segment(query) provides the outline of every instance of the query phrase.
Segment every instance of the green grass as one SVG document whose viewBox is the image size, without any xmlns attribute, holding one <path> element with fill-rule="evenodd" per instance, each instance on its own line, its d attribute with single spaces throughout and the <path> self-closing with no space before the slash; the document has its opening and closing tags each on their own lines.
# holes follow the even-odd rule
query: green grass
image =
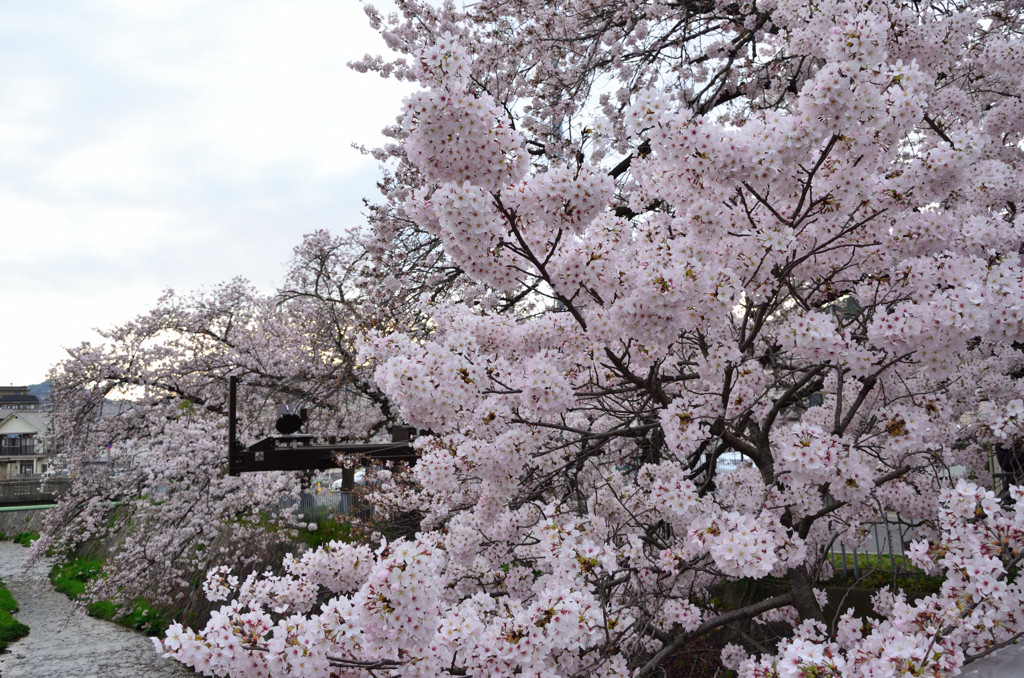
<svg viewBox="0 0 1024 678">
<path fill-rule="evenodd" d="M 87 607 L 88 614 L 93 617 L 113 622 L 125 627 L 153 636 L 164 636 L 171 621 L 166 615 L 161 613 L 150 606 L 148 602 L 139 597 L 135 603 L 131 612 L 125 615 L 118 616 L 119 609 L 112 603 L 105 600 L 92 603 Z"/>
<path fill-rule="evenodd" d="M 112 621 L 116 615 L 117 611 L 117 607 L 111 602 L 106 600 L 90 603 L 87 607 L 87 612 L 90 616 L 110 621 Z"/>
<path fill-rule="evenodd" d="M 8 589 L 0 584 L 0 652 L 6 651 L 10 643 L 28 634 L 30 628 L 12 617 L 12 613 L 17 612 L 19 608 L 17 603 Z"/>
<path fill-rule="evenodd" d="M 155 609 L 144 599 L 140 598 L 135 601 L 131 611 L 124 613 L 110 601 L 105 600 L 92 602 L 87 607 L 87 612 L 90 616 L 114 622 L 122 626 L 151 635 L 163 635 L 171 622 L 168 616 Z M 50 578 L 56 590 L 74 600 L 79 598 L 84 592 L 88 583 L 99 576 L 102 570 L 103 560 L 99 558 L 77 558 L 51 569 Z"/>
<path fill-rule="evenodd" d="M 13 537 L 12 541 L 28 548 L 35 540 L 39 539 L 40 535 L 37 531 L 28 531 L 17 534 Z"/>
<path fill-rule="evenodd" d="M 172 621 L 169 616 L 152 607 L 145 599 L 139 598 L 135 603 L 131 612 L 117 620 L 118 624 L 152 636 L 164 636 Z"/>
<path fill-rule="evenodd" d="M 863 588 L 880 588 L 886 586 L 894 586 L 910 593 L 925 595 L 939 591 L 943 581 L 942 577 L 930 576 L 925 574 L 902 555 L 858 553 L 855 560 L 852 553 L 846 553 L 846 576 L 843 572 L 843 555 L 834 553 L 831 556 L 834 574 L 827 584 L 834 586 L 857 586 Z M 856 578 L 854 565 L 855 561 L 861 577 Z"/>
<path fill-rule="evenodd" d="M 365 542 L 369 534 L 363 535 L 364 530 L 356 528 L 343 516 L 333 513 L 328 509 L 321 509 L 315 518 L 303 517 L 304 521 L 316 524 L 316 530 L 300 529 L 296 530 L 295 539 L 313 549 L 332 541 L 338 541 L 346 543 Z M 273 518 L 265 513 L 261 515 L 246 517 L 238 522 L 249 528 L 256 528 L 272 534 L 287 528 L 275 522 Z"/>
<path fill-rule="evenodd" d="M 0 652 L 6 652 L 10 643 L 28 634 L 30 629 L 27 625 L 16 620 L 12 615 L 19 610 L 18 604 L 9 590 L 0 583 Z M 26 547 L 40 537 L 38 532 L 31 531 L 17 534 L 11 540 Z M 7 536 L 0 532 L 0 539 L 6 540 Z"/>
<path fill-rule="evenodd" d="M 856 559 L 857 565 L 863 570 L 872 570 L 901 573 L 920 571 L 908 559 L 901 555 L 895 555 L 891 557 L 887 554 L 858 553 Z M 841 572 L 843 563 L 843 555 L 838 553 L 831 553 L 831 558 L 834 568 L 837 572 Z M 848 569 L 852 570 L 854 562 L 853 552 L 848 552 L 845 557 Z"/>
<path fill-rule="evenodd" d="M 336 541 L 348 543 L 354 541 L 356 535 L 353 535 L 353 525 L 347 521 L 343 522 L 336 520 L 332 515 L 324 515 L 316 522 L 317 530 L 299 530 L 297 539 L 314 549 L 331 541 Z"/>
<path fill-rule="evenodd" d="M 187 612 L 155 608 L 142 597 L 134 602 L 131 610 L 126 612 L 107 600 L 91 602 L 86 608 L 89 615 L 152 635 L 163 635 L 170 624 L 172 616 L 180 621 Z M 101 575 L 104 559 L 77 557 L 51 569 L 50 578 L 56 590 L 76 600 L 83 595 L 89 582 Z M 366 528 L 357 527 L 347 520 L 338 520 L 336 515 L 325 511 L 318 516 L 315 530 L 297 530 L 297 540 L 314 549 L 333 540 L 348 543 L 368 541 L 369 534 Z M 266 525 L 257 520 L 256 524 L 271 532 L 281 529 L 265 517 Z M 202 575 L 193 584 L 197 588 L 202 584 Z"/>
<path fill-rule="evenodd" d="M 8 589 L 0 584 L 0 609 L 9 613 L 14 613 L 19 611 L 19 608 L 18 604 Z"/>
<path fill-rule="evenodd" d="M 56 590 L 66 595 L 72 599 L 77 599 L 84 591 L 88 582 L 100 575 L 103 560 L 99 558 L 77 558 L 60 565 L 56 566 L 51 570 L 50 578 Z"/>
</svg>

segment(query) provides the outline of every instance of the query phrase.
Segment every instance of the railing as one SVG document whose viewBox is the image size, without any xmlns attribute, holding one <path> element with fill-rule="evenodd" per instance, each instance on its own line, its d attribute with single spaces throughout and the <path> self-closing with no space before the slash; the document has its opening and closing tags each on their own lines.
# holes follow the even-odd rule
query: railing
<svg viewBox="0 0 1024 678">
<path fill-rule="evenodd" d="M 893 574 L 917 572 L 917 568 L 912 566 L 906 556 L 904 545 L 916 538 L 912 524 L 903 520 L 898 516 L 887 516 L 882 522 L 865 524 L 868 534 L 864 547 L 849 549 L 838 539 L 834 540 L 830 548 L 830 554 L 835 574 L 847 579 L 852 575 L 853 579 L 858 580 L 873 571 L 882 571 Z"/>
<path fill-rule="evenodd" d="M 373 512 L 372 507 L 365 502 L 358 493 L 335 491 L 325 489 L 318 492 L 311 490 L 305 490 L 300 493 L 298 504 L 298 513 L 308 520 L 317 520 L 326 515 L 347 515 L 362 518 L 369 518 Z"/>
<path fill-rule="evenodd" d="M 18 456 L 41 455 L 46 453 L 42 451 L 37 452 L 35 444 L 21 444 L 19 445 L 6 445 L 0 446 L 0 457 L 9 456 Z"/>
<path fill-rule="evenodd" d="M 47 481 L 44 487 L 42 483 L 42 476 L 29 476 L 16 479 L 6 480 L 0 480 L 0 505 L 8 505 L 42 503 L 53 503 L 70 488 L 70 479 L 52 479 Z"/>
</svg>

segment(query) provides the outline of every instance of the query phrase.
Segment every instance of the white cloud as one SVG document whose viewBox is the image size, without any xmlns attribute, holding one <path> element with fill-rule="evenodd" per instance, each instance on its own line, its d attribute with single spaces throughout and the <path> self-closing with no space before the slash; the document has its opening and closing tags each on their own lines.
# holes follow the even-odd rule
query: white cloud
<svg viewBox="0 0 1024 678">
<path fill-rule="evenodd" d="M 110 326 L 147 310 L 163 288 L 191 289 L 242 275 L 268 291 L 281 276 L 284 264 L 302 234 L 321 227 L 335 230 L 362 223 L 360 198 L 374 195 L 375 163 L 351 149 L 351 143 L 380 144 L 379 128 L 395 119 L 408 86 L 349 71 L 345 62 L 387 49 L 367 25 L 361 5 L 353 0 L 177 0 L 21 2 L 0 0 L 0 288 L 4 293 L 4 316 L 21 319 L 0 336 L 0 382 L 33 382 L 42 379 L 49 364 L 64 357 L 60 347 L 94 339 L 89 328 Z"/>
</svg>

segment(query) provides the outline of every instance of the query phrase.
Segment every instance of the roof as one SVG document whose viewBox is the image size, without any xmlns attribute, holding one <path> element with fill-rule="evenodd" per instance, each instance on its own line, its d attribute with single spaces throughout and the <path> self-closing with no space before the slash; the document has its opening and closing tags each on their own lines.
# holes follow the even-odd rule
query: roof
<svg viewBox="0 0 1024 678">
<path fill-rule="evenodd" d="M 38 397 L 34 395 L 22 394 L 16 394 L 12 395 L 0 395 L 0 408 L 3 404 L 26 403 L 39 403 L 40 401 Z"/>
<path fill-rule="evenodd" d="M 43 433 L 49 428 L 50 412 L 30 411 L 15 411 L 0 409 L 0 434 L 8 433 L 12 434 L 19 433 Z"/>
<path fill-rule="evenodd" d="M 30 393 L 30 387 L 26 386 L 0 386 L 0 394 L 22 394 L 22 395 Z"/>
</svg>

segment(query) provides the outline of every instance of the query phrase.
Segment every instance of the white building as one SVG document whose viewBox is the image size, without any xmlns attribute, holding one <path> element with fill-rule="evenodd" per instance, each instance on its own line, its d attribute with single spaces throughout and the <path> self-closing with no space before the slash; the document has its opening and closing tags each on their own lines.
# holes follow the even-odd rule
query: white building
<svg viewBox="0 0 1024 678">
<path fill-rule="evenodd" d="M 45 473 L 49 463 L 50 450 L 48 444 L 41 439 L 41 434 L 47 431 L 50 421 L 50 413 L 43 410 L 42 404 L 37 396 L 29 395 L 27 387 L 0 387 L 0 480 L 6 479 L 27 478 Z"/>
</svg>

